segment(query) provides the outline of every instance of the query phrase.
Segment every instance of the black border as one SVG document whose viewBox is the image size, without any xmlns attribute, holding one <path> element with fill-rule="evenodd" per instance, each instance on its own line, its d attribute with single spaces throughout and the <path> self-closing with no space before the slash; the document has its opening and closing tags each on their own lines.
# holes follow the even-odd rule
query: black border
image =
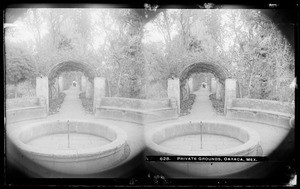
<svg viewBox="0 0 300 189">
<path fill-rule="evenodd" d="M 299 157 L 294 153 L 288 155 L 283 163 L 282 167 L 276 169 L 278 173 L 276 172 L 268 178 L 262 179 L 167 179 L 164 181 L 157 183 L 150 178 L 143 175 L 139 179 L 139 176 L 129 179 L 55 179 L 35 179 L 19 178 L 16 180 L 8 180 L 5 176 L 5 167 L 4 170 L 4 179 L 3 181 L 4 187 L 38 187 L 49 186 L 56 187 L 60 186 L 69 187 L 85 187 L 98 187 L 103 186 L 107 187 L 114 186 L 156 186 L 154 187 L 166 185 L 174 187 L 177 186 L 202 186 L 200 187 L 214 186 L 286 186 L 292 172 L 299 171 L 295 161 Z M 285 30 L 285 26 L 280 26 L 280 23 L 291 23 L 295 24 L 293 37 L 287 37 L 295 50 L 295 55 L 296 59 L 295 64 L 296 75 L 297 77 L 299 50 L 299 3 L 297 7 L 296 2 L 276 1 L 270 1 L 262 0 L 257 2 L 253 1 L 244 3 L 232 1 L 223 2 L 221 1 L 209 1 L 218 5 L 232 5 L 237 8 L 250 8 L 271 10 L 274 9 L 291 9 L 295 11 L 290 13 L 290 10 L 283 10 L 283 15 L 272 15 L 272 12 L 265 14 L 272 19 L 279 16 L 279 28 L 288 36 L 290 32 Z M 2 8 L 3 12 L 7 8 L 27 8 L 34 4 L 38 7 L 42 7 L 47 6 L 64 8 L 71 7 L 80 7 L 84 4 L 105 6 L 107 8 L 143 8 L 144 2 L 137 1 L 133 2 L 110 1 L 92 2 L 69 4 L 71 2 L 50 2 L 42 3 L 38 1 L 26 2 L 12 0 L 4 4 Z M 202 5 L 200 1 L 191 2 L 191 1 L 180 3 L 174 3 L 174 1 L 164 2 L 153 2 L 149 1 L 150 4 L 158 4 L 160 8 L 198 8 L 198 5 Z M 298 119 L 296 115 L 295 117 L 295 129 L 292 129 L 287 137 L 280 145 L 280 147 L 286 148 L 289 144 L 291 138 L 295 136 Z M 296 89 L 295 97 L 296 107 L 295 114 L 298 115 L 298 89 Z M 283 155 L 284 151 L 280 150 L 279 151 L 272 153 L 271 156 Z M 295 137 L 295 146 L 290 146 L 288 147 L 294 150 L 297 144 L 297 137 Z M 276 7 L 270 7 L 269 4 L 276 4 Z M 3 139 L 5 140 L 5 129 L 4 131 Z M 5 164 L 5 155 L 3 159 Z M 3 73 L 6 72 L 4 68 Z"/>
</svg>

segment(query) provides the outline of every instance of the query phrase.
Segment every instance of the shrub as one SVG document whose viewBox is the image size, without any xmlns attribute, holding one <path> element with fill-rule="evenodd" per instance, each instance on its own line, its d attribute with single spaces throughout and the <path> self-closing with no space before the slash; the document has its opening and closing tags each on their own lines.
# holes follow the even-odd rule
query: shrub
<svg viewBox="0 0 300 189">
<path fill-rule="evenodd" d="M 61 92 L 60 92 L 58 96 L 59 97 L 55 99 L 51 99 L 49 106 L 49 112 L 50 114 L 54 114 L 58 112 L 59 112 L 60 107 L 61 109 L 61 104 L 62 104 L 66 95 L 65 93 Z"/>
<path fill-rule="evenodd" d="M 80 98 L 82 102 L 82 106 L 84 107 L 85 111 L 92 114 L 93 112 L 93 99 L 89 98 L 86 98 L 85 93 L 86 92 L 83 92 L 79 94 L 79 98 Z"/>
<path fill-rule="evenodd" d="M 188 99 L 183 101 L 181 104 L 181 108 L 180 106 L 181 112 L 180 110 L 181 115 L 186 115 L 190 113 L 189 111 L 190 111 L 194 103 L 196 96 L 195 94 L 190 94 Z"/>
<path fill-rule="evenodd" d="M 224 100 L 223 102 L 221 98 L 221 100 L 217 100 L 216 98 L 216 94 L 210 94 L 209 97 L 215 110 L 217 111 L 217 113 L 223 114 L 224 112 Z"/>
</svg>

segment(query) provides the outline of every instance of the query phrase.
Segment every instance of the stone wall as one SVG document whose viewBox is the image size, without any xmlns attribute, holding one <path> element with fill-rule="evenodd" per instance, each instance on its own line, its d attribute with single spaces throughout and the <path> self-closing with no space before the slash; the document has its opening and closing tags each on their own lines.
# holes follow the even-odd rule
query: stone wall
<svg viewBox="0 0 300 189">
<path fill-rule="evenodd" d="M 28 98 L 8 99 L 6 101 L 6 119 L 7 123 L 11 123 L 28 120 L 35 119 L 44 118 L 47 116 L 46 105 L 46 100 L 43 98 L 39 98 L 35 97 L 33 98 Z"/>
<path fill-rule="evenodd" d="M 21 98 L 7 99 L 6 102 L 6 109 L 13 109 L 17 108 L 32 107 L 41 105 L 39 103 L 39 98 L 35 97 L 31 97 L 29 98 Z"/>
<path fill-rule="evenodd" d="M 151 100 L 134 99 L 128 98 L 110 97 L 105 97 L 101 99 L 100 106 L 105 106 L 120 107 L 132 109 L 139 109 L 143 110 L 150 109 L 156 109 L 170 107 L 170 99 Z"/>
<path fill-rule="evenodd" d="M 95 117 L 100 118 L 118 120 L 137 123 L 142 124 L 170 119 L 174 119 L 178 117 L 177 111 L 177 107 L 171 99 L 149 100 L 133 99 L 129 98 L 107 97 L 103 97 L 100 101 L 96 106 L 96 110 Z"/>
<path fill-rule="evenodd" d="M 238 99 L 233 99 L 231 106 L 234 107 L 243 107 L 253 109 L 257 109 L 271 111 L 285 113 L 293 115 L 295 110 L 295 106 L 290 103 L 286 102 L 282 102 L 269 100 L 253 99 L 237 98 Z"/>
<path fill-rule="evenodd" d="M 290 119 L 294 116 L 294 105 L 290 103 L 274 101 L 269 100 L 249 99 L 242 99 L 234 99 L 228 104 L 226 118 L 239 120 L 256 122 L 261 123 L 267 124 L 287 129 L 291 127 L 290 123 Z"/>
</svg>

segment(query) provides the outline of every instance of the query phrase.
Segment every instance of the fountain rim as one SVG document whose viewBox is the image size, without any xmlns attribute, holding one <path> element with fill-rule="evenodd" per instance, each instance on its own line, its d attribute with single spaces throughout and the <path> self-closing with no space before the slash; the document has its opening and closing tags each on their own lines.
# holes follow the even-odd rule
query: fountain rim
<svg viewBox="0 0 300 189">
<path fill-rule="evenodd" d="M 28 145 L 22 141 L 21 142 L 20 136 L 24 131 L 42 124 L 50 124 L 58 121 L 59 120 L 43 121 L 26 124 L 26 127 L 22 127 L 17 131 L 15 131 L 12 137 L 15 145 L 24 152 L 24 151 L 31 154 L 37 154 L 40 156 L 45 156 L 47 157 L 54 156 L 58 158 L 62 158 L 66 159 L 71 158 L 75 156 L 78 157 L 83 156 L 93 156 L 96 154 L 100 155 L 104 153 L 106 156 L 115 152 L 113 151 L 119 148 L 126 143 L 127 135 L 124 131 L 117 127 L 106 123 L 100 123 L 96 121 L 79 120 L 75 119 L 63 119 L 58 122 L 67 122 L 67 120 L 71 123 L 74 122 L 85 123 L 89 123 L 103 126 L 112 129 L 116 134 L 116 139 L 107 144 L 98 147 L 94 147 L 82 149 L 44 149 L 39 147 Z"/>
<path fill-rule="evenodd" d="M 146 136 L 147 147 L 163 155 L 172 155 L 179 156 L 177 155 L 184 156 L 215 156 L 234 155 L 238 153 L 246 152 L 250 150 L 251 151 L 256 148 L 259 144 L 260 138 L 258 133 L 254 130 L 248 127 L 244 126 L 241 127 L 234 123 L 226 123 L 219 121 L 205 121 L 207 120 L 201 122 L 204 124 L 216 124 L 227 125 L 231 127 L 236 127 L 248 133 L 249 137 L 249 139 L 244 143 L 238 146 L 230 148 L 219 150 L 204 150 L 200 152 L 201 151 L 192 150 L 186 151 L 188 150 L 183 150 L 171 149 L 167 147 L 162 146 L 153 141 L 153 135 L 158 132 L 165 129 L 173 127 L 177 125 L 188 124 L 192 123 L 193 124 L 198 123 L 199 125 L 200 121 L 185 121 L 173 123 L 169 123 L 162 126 L 152 131 Z"/>
</svg>

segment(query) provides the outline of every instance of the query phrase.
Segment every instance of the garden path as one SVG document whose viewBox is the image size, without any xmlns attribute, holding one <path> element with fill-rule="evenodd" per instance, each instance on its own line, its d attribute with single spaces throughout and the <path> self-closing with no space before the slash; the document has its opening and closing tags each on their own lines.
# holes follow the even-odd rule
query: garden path
<svg viewBox="0 0 300 189">
<path fill-rule="evenodd" d="M 53 115 L 49 116 L 55 119 L 66 119 L 71 118 L 78 119 L 89 118 L 92 116 L 85 112 L 85 111 L 81 101 L 79 97 L 79 95 L 81 92 L 78 85 L 76 87 L 72 86 L 67 90 L 62 91 L 66 94 L 63 104 L 62 102 L 62 104 L 60 109 L 59 112 Z"/>
<path fill-rule="evenodd" d="M 192 93 L 196 95 L 195 101 L 189 114 L 183 117 L 190 119 L 211 120 L 213 119 L 218 115 L 213 107 L 212 103 L 209 98 L 210 92 L 208 88 L 201 88 L 197 91 L 196 91 Z"/>
</svg>

